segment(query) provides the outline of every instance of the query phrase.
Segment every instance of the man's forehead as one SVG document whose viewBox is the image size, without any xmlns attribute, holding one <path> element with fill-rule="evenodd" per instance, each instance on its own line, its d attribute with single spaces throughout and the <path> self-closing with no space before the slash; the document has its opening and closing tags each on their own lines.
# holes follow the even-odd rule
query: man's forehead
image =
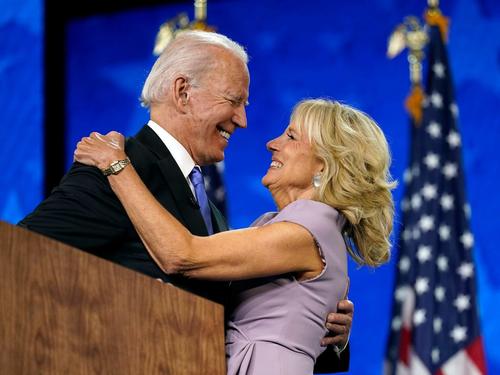
<svg viewBox="0 0 500 375">
<path fill-rule="evenodd" d="M 225 82 L 224 86 L 224 91 L 229 95 L 241 98 L 246 100 L 249 95 L 249 85 L 248 80 L 241 76 L 227 75 L 224 80 Z"/>
<path fill-rule="evenodd" d="M 234 57 L 230 62 L 226 62 L 220 61 L 212 66 L 208 71 L 211 79 L 227 80 L 231 79 L 232 80 L 239 81 L 248 87 L 250 80 L 249 74 L 248 70 L 243 62 Z"/>
</svg>

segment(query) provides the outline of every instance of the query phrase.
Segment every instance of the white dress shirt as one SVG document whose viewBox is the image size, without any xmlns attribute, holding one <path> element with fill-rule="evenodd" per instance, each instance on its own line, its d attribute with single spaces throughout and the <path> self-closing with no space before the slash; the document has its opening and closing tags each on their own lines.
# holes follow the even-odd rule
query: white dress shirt
<svg viewBox="0 0 500 375">
<path fill-rule="evenodd" d="M 156 133 L 170 152 L 181 171 L 192 191 L 196 200 L 196 195 L 194 189 L 190 180 L 189 175 L 193 169 L 196 165 L 194 161 L 191 156 L 182 144 L 163 128 L 152 120 L 149 120 L 147 125 Z"/>
</svg>

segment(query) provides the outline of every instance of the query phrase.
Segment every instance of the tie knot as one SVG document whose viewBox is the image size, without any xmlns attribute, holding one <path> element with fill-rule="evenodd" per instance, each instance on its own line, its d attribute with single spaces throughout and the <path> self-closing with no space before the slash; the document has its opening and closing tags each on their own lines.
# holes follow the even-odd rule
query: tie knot
<svg viewBox="0 0 500 375">
<path fill-rule="evenodd" d="M 195 166 L 189 175 L 189 177 L 194 187 L 195 187 L 201 184 L 204 188 L 204 182 L 203 175 L 200 170 L 196 167 Z"/>
</svg>

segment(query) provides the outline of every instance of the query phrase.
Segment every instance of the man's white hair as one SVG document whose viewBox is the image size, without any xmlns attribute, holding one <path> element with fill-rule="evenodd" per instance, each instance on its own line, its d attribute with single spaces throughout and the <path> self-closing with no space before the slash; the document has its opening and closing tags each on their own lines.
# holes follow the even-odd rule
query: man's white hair
<svg viewBox="0 0 500 375">
<path fill-rule="evenodd" d="M 201 31 L 186 31 L 181 33 L 172 41 L 168 45 L 154 64 L 145 82 L 140 99 L 143 106 L 149 108 L 151 104 L 163 101 L 173 78 L 179 74 L 185 75 L 191 85 L 196 85 L 202 79 L 204 74 L 212 69 L 217 62 L 213 50 L 206 47 L 211 46 L 224 48 L 240 59 L 246 64 L 248 63 L 248 56 L 243 47 L 237 43 L 225 36 L 217 33 Z"/>
</svg>

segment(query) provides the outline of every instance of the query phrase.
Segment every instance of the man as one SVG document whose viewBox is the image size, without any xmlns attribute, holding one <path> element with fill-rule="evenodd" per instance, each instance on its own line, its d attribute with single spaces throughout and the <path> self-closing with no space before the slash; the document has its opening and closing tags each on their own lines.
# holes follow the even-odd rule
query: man
<svg viewBox="0 0 500 375">
<path fill-rule="evenodd" d="M 242 47 L 220 34 L 201 32 L 185 32 L 171 42 L 155 63 L 145 83 L 141 99 L 144 106 L 150 108 L 150 122 L 126 142 L 126 152 L 143 181 L 158 201 L 194 234 L 205 235 L 228 229 L 224 218 L 212 204 L 200 198 L 197 183 L 191 178 L 198 167 L 224 160 L 224 151 L 233 132 L 238 128 L 247 128 L 245 106 L 248 98 L 249 78 L 246 53 Z M 135 231 L 122 206 L 111 190 L 106 178 L 98 169 L 75 163 L 48 198 L 37 207 L 34 212 L 21 221 L 20 225 L 145 274 L 170 282 L 180 287 L 222 303 L 226 294 L 226 284 L 202 282 L 164 274 L 151 257 Z M 352 317 L 352 303 L 343 300 L 340 306 L 347 314 L 332 314 L 327 327 L 337 336 L 325 338 L 328 344 L 346 344 Z M 327 353 L 327 371 L 346 370 L 348 366 L 348 349 L 340 355 Z M 118 173 L 129 161 L 123 160 L 107 173 Z"/>
</svg>

